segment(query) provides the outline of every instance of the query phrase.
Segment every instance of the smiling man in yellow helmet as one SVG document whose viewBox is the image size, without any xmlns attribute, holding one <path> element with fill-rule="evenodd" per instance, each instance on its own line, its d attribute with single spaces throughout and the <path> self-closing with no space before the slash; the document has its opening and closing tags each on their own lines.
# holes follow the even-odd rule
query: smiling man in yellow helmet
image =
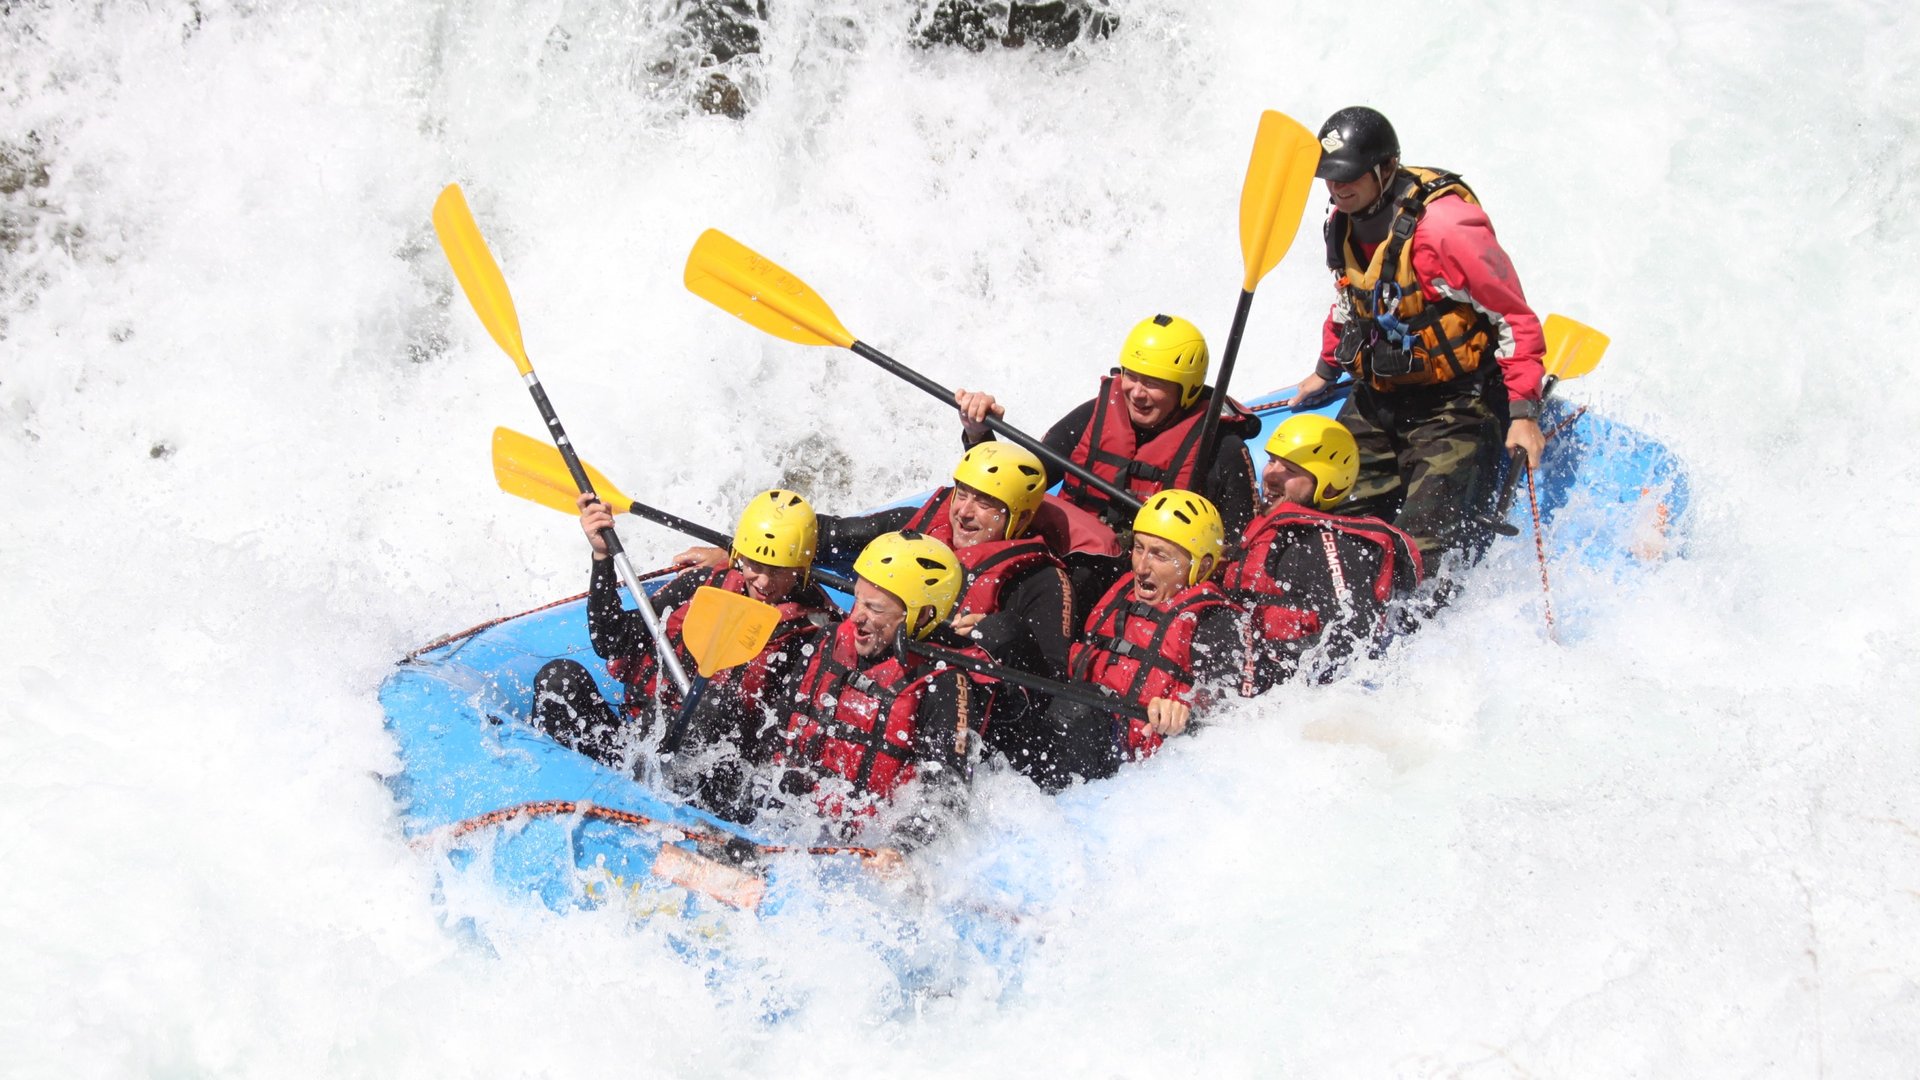
<svg viewBox="0 0 1920 1080">
<path fill-rule="evenodd" d="M 884 815 L 887 827 L 878 841 L 900 851 L 922 846 L 964 809 L 970 770 L 990 694 L 965 673 L 916 654 L 908 643 L 924 641 L 983 660 L 987 656 L 945 625 L 960 600 L 964 576 L 959 558 L 946 544 L 922 534 L 904 531 L 885 533 L 866 545 L 855 562 L 854 602 L 847 616 L 816 648 L 786 710 L 782 742 L 774 761 L 786 770 L 777 783 L 780 797 L 803 814 L 825 817 L 837 838 L 868 837 L 870 820 Z"/>
<path fill-rule="evenodd" d="M 698 666 L 681 639 L 688 603 L 700 586 L 713 586 L 776 606 L 781 617 L 766 647 L 753 660 L 715 675 L 695 711 L 667 781 L 709 811 L 738 820 L 751 815 L 742 802 L 745 767 L 766 762 L 772 754 L 778 730 L 764 722 L 764 709 L 788 698 L 804 664 L 802 644 L 820 635 L 838 609 L 809 577 L 819 536 L 814 510 L 798 493 L 775 489 L 756 495 L 739 516 L 731 555 L 718 565 L 688 568 L 653 594 L 655 608 L 664 614 L 664 629 L 688 671 Z M 626 692 L 618 712 L 603 699 L 589 670 L 574 660 L 555 660 L 537 673 L 533 723 L 562 743 L 606 763 L 623 763 L 662 727 L 655 720 L 680 708 L 680 693 L 660 670 L 651 634 L 637 611 L 626 609 L 601 532 L 614 524 L 611 509 L 590 495 L 580 496 L 580 523 L 594 554 L 588 605 L 588 639 Z"/>
<path fill-rule="evenodd" d="M 1424 572 L 1418 547 L 1406 533 L 1373 517 L 1345 517 L 1330 512 L 1345 502 L 1359 472 L 1359 452 L 1354 437 L 1341 423 L 1318 414 L 1301 414 L 1280 423 L 1266 445 L 1262 512 L 1244 532 L 1238 556 L 1224 568 L 1220 585 L 1250 612 L 1252 643 L 1243 673 L 1242 693 L 1255 694 L 1294 676 L 1308 650 L 1317 645 L 1315 676 L 1328 677 L 1355 650 L 1376 639 L 1387 604 L 1418 586 Z"/>
<path fill-rule="evenodd" d="M 1088 615 L 1083 642 L 1074 645 L 1071 664 L 1074 676 L 1112 690 L 1120 699 L 1146 707 L 1148 720 L 1116 720 L 1111 748 L 1117 759 L 1139 760 L 1155 752 L 1166 737 L 1186 731 L 1195 703 L 1194 690 L 1208 691 L 1236 680 L 1243 665 L 1244 612 L 1211 580 L 1225 553 L 1225 537 L 1219 513 L 1207 499 L 1194 493 L 1173 489 L 1152 496 L 1132 521 L 1131 572 L 1115 584 Z"/>
<path fill-rule="evenodd" d="M 1142 500 L 1170 487 L 1207 494 L 1235 536 L 1253 517 L 1256 494 L 1253 471 L 1245 440 L 1260 431 L 1259 421 L 1236 403 L 1218 404 L 1206 382 L 1209 352 L 1201 331 L 1188 319 L 1162 314 L 1141 321 L 1126 335 L 1114 370 L 1102 379 L 1097 394 L 1054 424 L 1042 439 L 1047 446 Z M 1074 477 L 1049 472 L 1048 485 L 1060 480 L 1062 499 L 1101 516 L 1117 531 L 1128 525 L 1124 512 L 1102 494 Z M 984 420 L 1005 412 L 990 393 L 961 390 L 956 395 L 968 446 L 992 439 Z M 1090 602 L 1124 571 L 1124 561 L 1068 560 L 1075 577 L 1076 596 Z M 1207 408 L 1222 409 L 1217 450 L 1206 476 L 1195 477 L 1200 429 Z"/>
</svg>

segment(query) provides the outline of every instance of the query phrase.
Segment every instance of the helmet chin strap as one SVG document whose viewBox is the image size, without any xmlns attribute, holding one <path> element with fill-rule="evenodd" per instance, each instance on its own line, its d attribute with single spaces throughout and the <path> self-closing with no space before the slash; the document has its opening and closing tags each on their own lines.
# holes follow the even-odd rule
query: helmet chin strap
<svg viewBox="0 0 1920 1080">
<path fill-rule="evenodd" d="M 1372 170 L 1379 184 L 1379 192 L 1375 201 L 1354 216 L 1361 218 L 1370 218 L 1390 204 L 1391 181 L 1397 172 L 1397 164 L 1393 159 L 1377 164 Z"/>
</svg>

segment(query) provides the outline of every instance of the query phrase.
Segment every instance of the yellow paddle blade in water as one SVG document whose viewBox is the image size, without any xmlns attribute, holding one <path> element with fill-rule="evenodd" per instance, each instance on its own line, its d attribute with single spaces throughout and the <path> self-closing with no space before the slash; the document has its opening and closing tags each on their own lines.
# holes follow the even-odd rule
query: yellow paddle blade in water
<svg viewBox="0 0 1920 1080">
<path fill-rule="evenodd" d="M 1545 373 L 1562 380 L 1584 376 L 1596 367 L 1611 341 L 1607 334 L 1560 314 L 1550 314 L 1543 323 L 1543 332 L 1546 340 Z"/>
<path fill-rule="evenodd" d="M 718 672 L 752 660 L 764 649 L 779 619 L 778 610 L 771 605 L 711 586 L 702 586 L 695 592 L 682 627 L 683 641 L 696 660 L 700 676 L 710 678 Z"/>
<path fill-rule="evenodd" d="M 769 334 L 802 344 L 851 347 L 856 339 L 840 324 L 832 310 L 806 283 L 768 259 L 716 229 L 709 229 L 699 237 L 689 254 L 684 279 L 690 291 Z"/>
<path fill-rule="evenodd" d="M 1299 229 L 1322 151 L 1312 132 L 1286 115 L 1268 109 L 1261 116 L 1243 190 L 1240 211 L 1240 229 L 1245 271 L 1243 290 L 1250 293 L 1288 251 Z"/>
<path fill-rule="evenodd" d="M 580 493 L 560 452 L 550 443 L 504 427 L 497 427 L 492 436 L 492 456 L 495 480 L 503 491 L 568 514 L 578 514 L 577 498 Z M 632 501 L 622 493 L 594 466 L 583 461 L 582 465 L 602 501 L 617 513 L 626 511 Z"/>
<path fill-rule="evenodd" d="M 473 218 L 459 185 L 450 183 L 437 198 L 432 215 L 433 224 L 443 250 L 469 302 L 492 337 L 514 362 L 523 376 L 531 372 L 513 302 L 504 278 Z"/>
</svg>

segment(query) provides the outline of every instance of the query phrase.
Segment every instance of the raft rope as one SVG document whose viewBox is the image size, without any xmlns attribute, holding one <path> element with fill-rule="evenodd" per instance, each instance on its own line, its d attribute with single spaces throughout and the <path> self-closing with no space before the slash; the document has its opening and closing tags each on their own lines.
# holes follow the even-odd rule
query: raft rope
<svg viewBox="0 0 1920 1080">
<path fill-rule="evenodd" d="M 1534 478 L 1532 469 L 1528 469 L 1526 475 L 1529 506 L 1533 524 L 1537 559 L 1539 564 L 1548 640 L 1557 643 L 1554 618 L 1552 609 L 1548 575 L 1548 568 Z"/>
<path fill-rule="evenodd" d="M 1540 572 L 1548 640 L 1557 643 L 1557 636 L 1551 602 L 1547 557 L 1545 552 L 1543 531 L 1534 477 L 1534 470 L 1530 467 L 1526 471 L 1528 502 L 1535 540 L 1536 556 Z M 1545 434 L 1543 442 L 1550 442 L 1566 430 L 1586 412 L 1584 404 Z"/>
<path fill-rule="evenodd" d="M 848 855 L 872 857 L 879 853 L 873 848 L 855 846 L 761 845 L 745 839 L 691 829 L 632 812 L 575 800 L 542 800 L 495 810 L 441 827 L 410 842 L 415 849 L 422 850 L 452 841 L 485 828 L 522 818 L 578 816 L 596 819 L 651 832 L 672 832 L 697 843 L 723 847 L 737 843 L 747 844 L 756 853 L 765 855 L 799 853 L 817 856 Z"/>
<path fill-rule="evenodd" d="M 572 603 L 587 597 L 588 593 L 584 592 L 567 597 L 515 614 L 501 616 L 476 625 L 461 631 L 446 635 L 405 655 L 398 663 L 406 664 L 423 655 L 464 640 L 495 626 L 529 615 Z M 675 567 L 663 567 L 638 576 L 638 581 L 647 581 L 678 572 Z"/>
</svg>

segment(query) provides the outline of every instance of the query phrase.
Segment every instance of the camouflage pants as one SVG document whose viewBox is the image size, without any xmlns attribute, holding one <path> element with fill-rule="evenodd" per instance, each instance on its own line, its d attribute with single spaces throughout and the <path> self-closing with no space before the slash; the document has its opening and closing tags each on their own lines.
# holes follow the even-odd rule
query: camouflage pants
<svg viewBox="0 0 1920 1080">
<path fill-rule="evenodd" d="M 1413 536 L 1430 575 L 1444 554 L 1456 550 L 1477 561 L 1491 536 L 1486 519 L 1491 511 L 1505 422 L 1483 392 L 1483 379 L 1472 378 L 1441 386 L 1385 394 L 1357 386 L 1337 418 L 1353 432 L 1360 450 L 1360 473 L 1342 513 L 1378 516 Z"/>
</svg>

